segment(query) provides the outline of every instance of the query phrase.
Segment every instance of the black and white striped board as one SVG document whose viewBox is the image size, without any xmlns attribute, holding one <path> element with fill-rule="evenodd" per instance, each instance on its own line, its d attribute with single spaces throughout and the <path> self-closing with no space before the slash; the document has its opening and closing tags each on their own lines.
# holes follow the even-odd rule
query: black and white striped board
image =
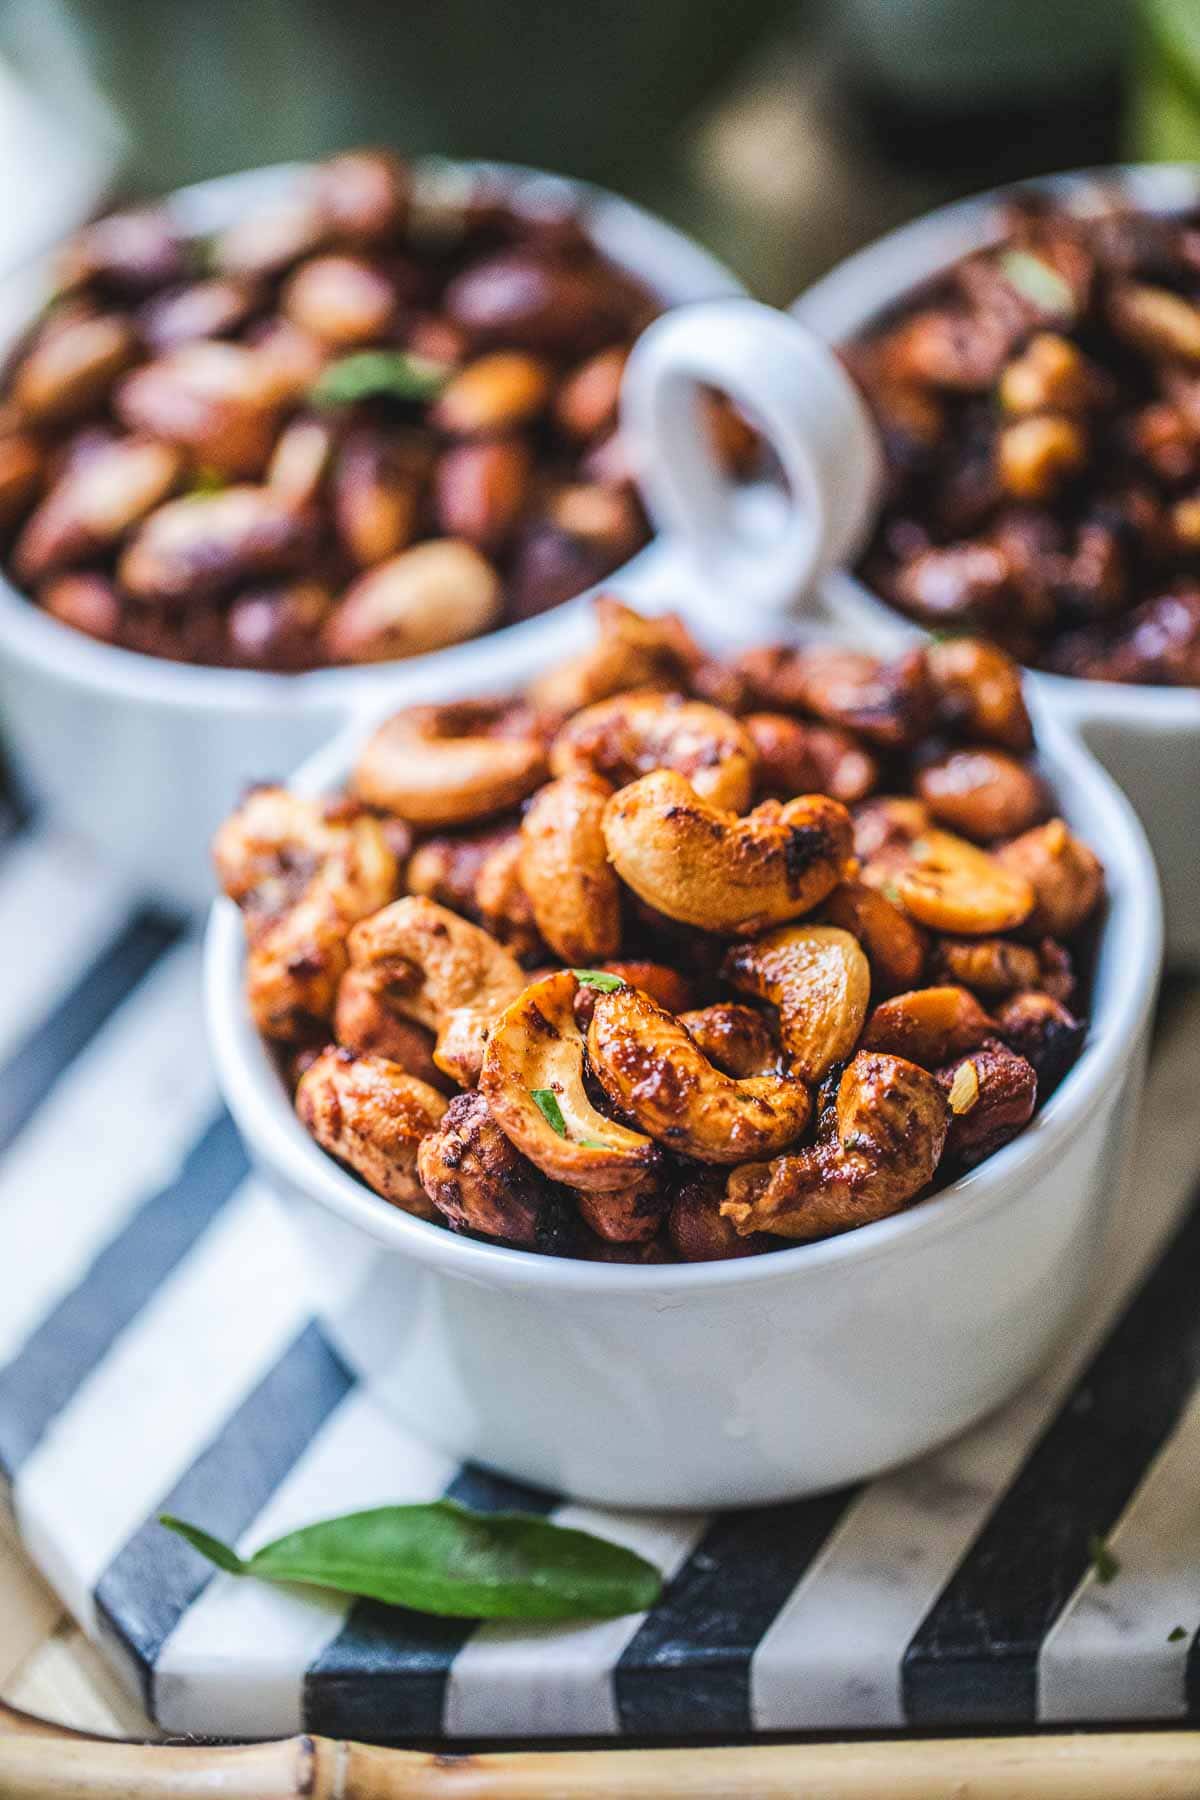
<svg viewBox="0 0 1200 1800">
<path fill-rule="evenodd" d="M 1160 1031 L 1139 1157 L 1091 1308 L 1058 1358 L 1009 1408 L 923 1463 L 858 1488 L 781 1507 L 712 1517 L 607 1514 L 452 1463 L 396 1426 L 338 1359 L 311 1316 L 296 1250 L 218 1105 L 203 1047 L 197 942 L 132 899 L 89 855 L 52 832 L 14 823 L 0 852 L 0 1458 L 22 1540 L 60 1594 L 167 1731 L 251 1735 L 311 1730 L 376 1739 L 625 1735 L 645 1739 L 805 1729 L 1200 1717 L 1200 1212 L 1188 1209 L 1200 1166 L 1194 1097 L 1200 1072 L 1200 988 L 1178 994 Z M 594 1527 L 643 1551 L 668 1572 L 664 1599 L 648 1615 L 569 1627 L 469 1626 L 218 1575 L 154 1520 L 170 1509 L 248 1547 L 284 1529 L 342 1509 L 445 1492 L 484 1507 L 516 1505 Z M 1087 1545 L 1096 1534 L 1112 1543 L 1121 1571 L 1107 1586 L 1096 1580 Z"/>
</svg>

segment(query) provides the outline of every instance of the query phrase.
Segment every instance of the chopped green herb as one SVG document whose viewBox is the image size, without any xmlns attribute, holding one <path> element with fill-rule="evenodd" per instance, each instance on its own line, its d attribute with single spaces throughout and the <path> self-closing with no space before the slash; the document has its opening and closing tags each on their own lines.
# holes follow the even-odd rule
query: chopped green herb
<svg viewBox="0 0 1200 1800">
<path fill-rule="evenodd" d="M 1000 256 L 1001 267 L 1012 285 L 1043 312 L 1071 316 L 1075 311 L 1075 298 L 1070 285 L 1048 262 L 1028 251 L 1013 248 Z"/>
<path fill-rule="evenodd" d="M 600 1140 L 592 1138 L 582 1138 L 577 1140 L 580 1147 L 588 1149 L 606 1150 L 610 1147 Z"/>
<path fill-rule="evenodd" d="M 887 880 L 881 886 L 880 891 L 886 899 L 896 906 L 900 906 L 902 902 L 902 896 L 896 883 Z"/>
<path fill-rule="evenodd" d="M 529 1090 L 531 1097 L 552 1129 L 561 1137 L 566 1138 L 567 1129 L 558 1098 L 554 1091 L 550 1089 Z"/>
<path fill-rule="evenodd" d="M 1189 1634 L 1184 1627 L 1177 1625 L 1172 1629 L 1167 1638 L 1167 1643 L 1176 1643 L 1184 1640 L 1188 1638 Z"/>
<path fill-rule="evenodd" d="M 580 985 L 592 988 L 605 993 L 614 991 L 623 987 L 625 983 L 622 977 L 608 972 L 585 969 L 572 969 L 573 973 Z"/>
<path fill-rule="evenodd" d="M 513 1512 L 480 1513 L 445 1499 L 428 1504 L 380 1507 L 314 1523 L 267 1544 L 247 1558 L 196 1526 L 165 1514 L 159 1521 L 228 1574 L 303 1583 L 443 1617 L 554 1620 L 612 1617 L 652 1607 L 662 1590 L 659 1570 L 634 1552 L 588 1533 L 556 1526 L 540 1516 Z"/>
<path fill-rule="evenodd" d="M 1088 1541 L 1089 1556 L 1098 1581 L 1103 1585 L 1109 1585 L 1120 1572 L 1121 1565 L 1119 1560 L 1103 1538 L 1097 1534 L 1093 1534 Z"/>
<path fill-rule="evenodd" d="M 388 396 L 410 401 L 430 400 L 439 393 L 453 372 L 450 365 L 403 351 L 376 350 L 359 352 L 339 359 L 326 367 L 309 389 L 309 400 L 318 407 L 335 407 L 378 396 Z"/>
<path fill-rule="evenodd" d="M 225 477 L 219 470 L 207 465 L 201 465 L 196 468 L 192 483 L 185 498 L 203 498 L 223 490 L 228 484 Z"/>
</svg>

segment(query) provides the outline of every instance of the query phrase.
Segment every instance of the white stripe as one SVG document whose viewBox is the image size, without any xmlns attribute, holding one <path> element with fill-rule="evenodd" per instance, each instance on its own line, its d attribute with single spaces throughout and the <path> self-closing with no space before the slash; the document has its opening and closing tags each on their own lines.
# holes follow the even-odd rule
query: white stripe
<svg viewBox="0 0 1200 1800">
<path fill-rule="evenodd" d="M 485 1624 L 471 1637 L 452 1663 L 447 1688 L 443 1728 L 447 1736 L 602 1736 L 620 1732 L 613 1688 L 614 1666 L 646 1616 L 642 1613 L 597 1622 L 554 1626 L 500 1622 Z M 658 1515 L 605 1511 L 572 1503 L 554 1511 L 555 1523 L 593 1532 L 644 1555 L 670 1577 L 686 1560 L 708 1521 L 704 1515 Z"/>
<path fill-rule="evenodd" d="M 1186 1675 L 1190 1643 L 1200 1625 L 1200 1395 L 1198 1391 L 1108 1541 L 1120 1567 L 1114 1581 L 1104 1586 L 1090 1570 L 1043 1646 L 1039 1667 L 1039 1719 L 1047 1721 L 1183 1717 L 1187 1712 Z M 1177 1641 L 1169 1641 L 1176 1627 L 1186 1634 Z"/>
<path fill-rule="evenodd" d="M 139 1203 L 172 1178 L 204 1119 L 217 1105 L 203 1044 L 198 947 L 186 944 L 173 950 L 120 1008 L 57 1085 L 52 1105 L 39 1110 L 0 1164 L 0 1363 L 8 1360 L 45 1315 L 77 1281 Z"/>
<path fill-rule="evenodd" d="M 128 886 L 104 869 L 75 840 L 54 830 L 22 837 L 0 853 L 0 944 L 6 945 L 3 1012 L 0 1016 L 0 1059 L 6 1058 L 31 1028 L 62 998 L 105 942 L 114 935 L 133 905 Z"/>
<path fill-rule="evenodd" d="M 303 1730 L 303 1681 L 305 1672 L 339 1631 L 351 1602 L 335 1595 L 244 1580 L 217 1573 L 164 1644 L 154 1671 L 155 1713 L 159 1725 L 170 1731 L 243 1736 L 286 1735 Z M 376 1505 L 420 1501 L 438 1496 L 457 1472 L 456 1461 L 411 1436 L 388 1415 L 366 1390 L 355 1388 L 336 1409 L 237 1545 L 242 1553 L 312 1520 Z"/>
<path fill-rule="evenodd" d="M 1132 1175 L 1126 1182 L 1101 1280 L 1070 1343 L 1043 1374 L 1002 1411 L 938 1453 L 870 1485 L 806 1573 L 758 1646 L 752 1665 L 752 1711 L 756 1730 L 902 1726 L 901 1663 L 906 1646 L 1072 1384 L 1135 1289 L 1179 1216 L 1195 1176 L 1194 1114 L 1180 1093 L 1180 1067 L 1191 1069 L 1200 1046 L 1200 1006 L 1175 1021 L 1158 1049 L 1147 1094 Z"/>
<path fill-rule="evenodd" d="M 308 1315 L 298 1250 L 274 1202 L 256 1182 L 248 1181 L 58 1416 L 46 1437 L 17 1474 L 13 1505 L 26 1547 L 82 1626 L 94 1630 L 93 1587 L 115 1556 L 276 1359 Z"/>
</svg>

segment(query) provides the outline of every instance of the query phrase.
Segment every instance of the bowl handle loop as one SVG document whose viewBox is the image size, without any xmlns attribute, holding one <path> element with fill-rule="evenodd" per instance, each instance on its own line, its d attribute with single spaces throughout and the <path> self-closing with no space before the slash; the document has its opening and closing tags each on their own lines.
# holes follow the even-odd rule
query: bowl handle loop
<svg viewBox="0 0 1200 1800">
<path fill-rule="evenodd" d="M 883 458 L 876 427 L 856 386 L 826 344 L 792 318 L 758 302 L 734 299 L 680 306 L 653 323 L 633 348 L 622 386 L 621 424 L 645 500 L 656 526 L 682 543 L 696 587 L 696 601 L 718 619 L 754 608 L 777 615 L 813 609 L 813 587 L 820 575 L 853 555 L 871 526 L 882 490 Z M 744 410 L 777 457 L 787 489 L 782 522 L 765 489 L 740 493 L 720 462 L 702 411 L 705 388 L 720 390 Z"/>
</svg>

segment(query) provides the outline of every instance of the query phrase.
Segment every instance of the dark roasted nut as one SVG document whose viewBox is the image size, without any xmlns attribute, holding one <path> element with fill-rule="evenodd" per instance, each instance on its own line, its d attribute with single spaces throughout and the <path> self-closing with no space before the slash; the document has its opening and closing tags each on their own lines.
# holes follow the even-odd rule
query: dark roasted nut
<svg viewBox="0 0 1200 1800">
<path fill-rule="evenodd" d="M 260 290 L 254 282 L 231 277 L 215 277 L 156 295 L 138 311 L 137 324 L 141 336 L 155 351 L 164 352 L 187 342 L 224 337 L 240 329 L 260 303 Z"/>
<path fill-rule="evenodd" d="M 1058 818 L 1019 836 L 996 853 L 1003 865 L 1030 883 L 1037 899 L 1029 920 L 1030 929 L 1060 939 L 1070 939 L 1098 905 L 1104 893 L 1104 871 L 1095 854 Z"/>
<path fill-rule="evenodd" d="M 701 1009 L 681 1012 L 677 1017 L 702 1052 L 718 1070 L 737 1079 L 782 1072 L 780 1044 L 765 1015 L 751 1007 L 735 1003 L 722 1002 Z"/>
<path fill-rule="evenodd" d="M 116 642 L 121 634 L 122 610 L 120 599 L 112 582 L 102 575 L 89 573 L 58 576 L 39 592 L 40 602 L 52 616 L 93 638 L 107 642 Z"/>
<path fill-rule="evenodd" d="M 455 1082 L 438 1068 L 432 1057 L 436 1039 L 433 1031 L 403 1016 L 388 1004 L 387 993 L 359 970 L 349 969 L 338 986 L 333 1022 L 334 1035 L 339 1045 L 357 1053 L 385 1058 L 428 1085 L 448 1097 L 458 1091 Z"/>
<path fill-rule="evenodd" d="M 429 464 L 427 447 L 420 439 L 384 437 L 370 428 L 351 430 L 337 458 L 333 482 L 333 509 L 340 543 L 355 565 L 367 569 L 399 554 L 413 543 L 418 531 L 421 499 Z"/>
<path fill-rule="evenodd" d="M 849 650 L 816 648 L 796 653 L 793 680 L 798 681 L 800 705 L 821 719 L 849 730 L 884 748 L 904 747 L 914 741 L 930 700 L 922 653 L 914 651 L 887 665 L 866 654 Z M 743 658 L 743 667 L 750 666 L 751 658 Z"/>
<path fill-rule="evenodd" d="M 291 276 L 281 297 L 284 313 L 299 328 L 334 349 L 346 349 L 368 343 L 386 332 L 398 305 L 395 285 L 380 268 L 362 259 L 346 255 L 322 255 L 303 263 Z"/>
<path fill-rule="evenodd" d="M 425 541 L 371 568 L 355 582 L 331 616 L 325 634 L 326 653 L 334 662 L 370 662 L 423 654 L 478 634 L 496 621 L 500 606 L 500 584 L 494 569 L 473 547 L 460 540 L 447 538 Z"/>
<path fill-rule="evenodd" d="M 915 777 L 915 790 L 938 822 L 983 844 L 1019 834 L 1034 825 L 1047 811 L 1043 785 L 1025 764 L 1000 749 L 956 750 L 924 766 Z"/>
<path fill-rule="evenodd" d="M 234 599 L 228 617 L 230 659 L 247 667 L 294 673 L 313 668 L 321 662 L 322 630 L 334 604 L 328 588 L 315 581 L 298 581 L 286 586 L 249 591 Z"/>
<path fill-rule="evenodd" d="M 168 215 L 162 210 L 148 208 L 114 213 L 85 227 L 70 240 L 59 257 L 56 270 L 58 290 L 65 292 L 82 286 L 96 286 L 117 297 L 131 299 L 186 277 L 188 272 L 186 248 Z"/>
<path fill-rule="evenodd" d="M 1060 1083 L 1079 1056 L 1086 1033 L 1085 1023 L 1074 1016 L 1061 1001 L 1041 992 L 1027 992 L 1014 995 L 997 1011 L 997 1033 L 1015 1051 L 1032 1065 L 1037 1074 L 1039 1098 L 1044 1101 Z"/>
<path fill-rule="evenodd" d="M 319 197 L 311 184 L 298 186 L 247 213 L 219 234 L 212 245 L 212 263 L 219 273 L 243 276 L 276 276 L 320 246 L 327 232 L 327 219 Z"/>
<path fill-rule="evenodd" d="M 266 487 L 235 486 L 210 494 L 189 496 L 161 507 L 144 521 L 121 558 L 118 570 L 120 581 L 130 593 L 148 602 L 186 602 L 206 598 L 229 586 L 299 569 L 312 549 L 312 521 Z"/>
<path fill-rule="evenodd" d="M 401 159 L 386 149 L 348 151 L 330 159 L 316 170 L 313 184 L 318 207 L 333 236 L 343 241 L 373 244 L 395 237 L 406 224 L 411 196 L 411 175 Z"/>
<path fill-rule="evenodd" d="M 23 580 L 36 583 L 49 573 L 105 554 L 148 513 L 166 499 L 178 481 L 181 468 L 180 454 L 166 444 L 129 438 L 116 440 L 71 463 L 29 519 L 14 549 L 14 566 Z"/>
<path fill-rule="evenodd" d="M 418 1155 L 418 1172 L 426 1194 L 453 1229 L 476 1232 L 522 1248 L 539 1248 L 539 1234 L 552 1215 L 558 1191 L 514 1146 L 496 1124 L 483 1094 L 471 1091 L 452 1100 L 439 1126 L 423 1140 Z"/>
<path fill-rule="evenodd" d="M 926 665 L 944 720 L 972 741 L 991 743 L 1018 753 L 1028 751 L 1033 745 L 1032 727 L 1023 697 L 1019 669 L 1004 652 L 979 639 L 953 636 L 926 648 Z"/>
<path fill-rule="evenodd" d="M 984 628 L 996 624 L 1012 600 L 1013 592 L 1010 564 L 1000 548 L 983 542 L 968 542 L 927 550 L 917 555 L 900 570 L 894 581 L 895 598 L 904 609 L 930 625 L 956 624 Z"/>
<path fill-rule="evenodd" d="M 453 436 L 476 437 L 507 433 L 531 424 L 543 410 L 550 393 L 550 371 L 543 360 L 518 351 L 493 351 L 465 365 L 444 388 L 433 410 L 434 423 Z"/>
<path fill-rule="evenodd" d="M 628 356 L 626 346 L 615 346 L 599 352 L 572 370 L 559 387 L 554 404 L 555 420 L 567 436 L 579 443 L 588 443 L 611 431 L 616 424 L 621 382 Z"/>
<path fill-rule="evenodd" d="M 849 732 L 796 719 L 785 714 L 753 713 L 741 720 L 758 752 L 758 795 L 786 800 L 805 792 L 824 792 L 848 805 L 861 800 L 874 789 L 878 778 L 878 762 Z"/>
<path fill-rule="evenodd" d="M 1015 359 L 1006 366 L 1000 379 L 999 396 L 1005 412 L 1016 415 L 1050 412 L 1072 414 L 1086 410 L 1095 397 L 1097 380 L 1086 359 L 1072 341 L 1058 333 L 1044 332 L 1034 336 Z"/>
<path fill-rule="evenodd" d="M 1066 482 L 1082 468 L 1087 458 L 1087 442 L 1078 422 L 1060 415 L 1045 414 L 1025 419 L 1004 428 L 998 442 L 998 466 L 1000 479 L 1006 491 L 1018 500 L 1040 502 L 1050 500 Z"/>
<path fill-rule="evenodd" d="M 329 352 L 319 341 L 284 318 L 275 317 L 248 331 L 246 343 L 253 350 L 278 399 L 282 402 L 303 399 L 321 372 Z"/>
<path fill-rule="evenodd" d="M 1033 1115 L 1038 1095 L 1038 1077 L 1031 1063 L 995 1038 L 988 1038 L 977 1050 L 936 1070 L 936 1079 L 946 1094 L 952 1117 L 946 1141 L 946 1154 L 967 1167 L 976 1165 L 1020 1133 Z"/>
<path fill-rule="evenodd" d="M 288 424 L 278 438 L 267 469 L 267 485 L 296 508 L 309 507 L 316 502 L 320 494 L 332 451 L 332 436 L 327 426 L 315 418 L 299 417 Z"/>
<path fill-rule="evenodd" d="M 539 259 L 525 250 L 503 252 L 455 277 L 446 290 L 444 302 L 449 318 L 482 345 L 503 343 L 531 351 L 558 354 L 583 354 L 614 336 L 623 322 L 610 285 L 596 271 Z"/>
<path fill-rule="evenodd" d="M 434 506 L 439 527 L 447 536 L 461 538 L 488 554 L 498 553 L 510 537 L 526 505 L 533 477 L 533 459 L 528 446 L 518 438 L 456 444 L 444 453 L 437 464 L 434 481 Z"/>
<path fill-rule="evenodd" d="M 123 380 L 114 398 L 118 414 L 128 428 L 185 448 L 202 464 L 232 478 L 261 474 L 271 453 L 278 419 L 279 388 L 268 362 L 242 345 L 210 342 L 187 343 L 138 369 Z"/>
<path fill-rule="evenodd" d="M 1037 951 L 1030 946 L 1004 938 L 963 939 L 942 937 L 934 944 L 929 963 L 930 980 L 960 985 L 991 1002 L 1023 989 L 1037 988 L 1041 983 L 1041 965 Z"/>
<path fill-rule="evenodd" d="M 44 474 L 44 457 L 38 445 L 31 437 L 15 432 L 0 438 L 0 529 L 6 528 L 18 520 L 38 493 Z"/>
<path fill-rule="evenodd" d="M 666 1226 L 671 1242 L 683 1260 L 691 1262 L 714 1261 L 759 1254 L 773 1247 L 771 1238 L 765 1233 L 739 1234 L 733 1224 L 720 1212 L 726 1183 L 718 1174 L 706 1173 L 691 1177 L 682 1183 L 671 1202 Z"/>
<path fill-rule="evenodd" d="M 926 957 L 927 941 L 925 933 L 882 893 L 861 882 L 843 882 L 829 895 L 823 910 L 831 923 L 853 934 L 864 947 L 870 966 L 873 991 L 884 996 L 914 988 L 919 981 Z"/>
<path fill-rule="evenodd" d="M 68 317 L 51 323 L 18 363 L 11 381 L 12 400 L 21 416 L 32 424 L 58 424 L 87 415 L 102 405 L 116 380 L 135 358 L 137 339 L 127 319 L 114 315 Z"/>
<path fill-rule="evenodd" d="M 861 1038 L 863 1047 L 900 1056 L 932 1070 L 960 1053 L 978 1048 L 997 1028 L 972 994 L 960 986 L 926 987 L 897 995 L 876 1007 L 868 1019 Z"/>
<path fill-rule="evenodd" d="M 447 1106 L 443 1096 L 384 1057 L 329 1047 L 315 1059 L 300 1078 L 295 1097 L 296 1112 L 317 1142 L 360 1175 L 380 1196 L 418 1217 L 430 1219 L 437 1217 L 417 1178 L 418 1147 L 438 1123 Z"/>
<path fill-rule="evenodd" d="M 1200 363 L 1200 308 L 1180 295 L 1163 288 L 1130 282 L 1114 285 L 1108 303 L 1108 318 L 1119 336 L 1134 347 L 1157 359 L 1195 364 Z"/>
</svg>

